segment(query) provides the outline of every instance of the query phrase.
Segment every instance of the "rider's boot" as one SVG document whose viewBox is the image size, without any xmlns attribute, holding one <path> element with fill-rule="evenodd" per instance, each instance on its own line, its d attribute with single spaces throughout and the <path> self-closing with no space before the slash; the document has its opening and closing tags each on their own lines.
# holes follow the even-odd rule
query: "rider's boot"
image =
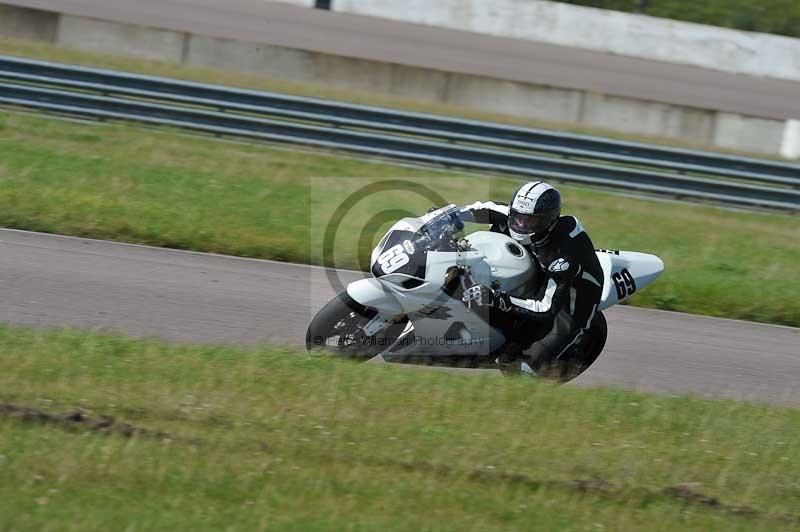
<svg viewBox="0 0 800 532">
<path fill-rule="evenodd" d="M 495 361 L 501 373 L 505 376 L 521 375 L 531 377 L 537 377 L 536 373 L 524 356 L 524 350 L 522 345 L 514 342 L 509 342 L 503 349 Z"/>
</svg>

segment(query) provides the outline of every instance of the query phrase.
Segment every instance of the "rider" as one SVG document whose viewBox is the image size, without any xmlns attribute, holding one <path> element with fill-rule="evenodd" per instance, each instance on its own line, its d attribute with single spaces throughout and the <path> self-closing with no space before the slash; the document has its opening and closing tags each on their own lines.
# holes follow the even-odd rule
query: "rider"
<svg viewBox="0 0 800 532">
<path fill-rule="evenodd" d="M 527 183 L 515 191 L 509 206 L 492 202 L 477 202 L 464 208 L 462 218 L 468 222 L 470 213 L 476 223 L 492 224 L 492 230 L 509 235 L 528 249 L 544 277 L 541 284 L 523 297 L 514 297 L 503 291 L 477 285 L 465 290 L 463 300 L 465 304 L 488 307 L 507 314 L 513 324 L 509 333 L 510 339 L 497 361 L 503 373 L 529 373 L 546 372 L 549 366 L 569 352 L 590 326 L 601 298 L 604 275 L 592 243 L 582 224 L 573 216 L 561 216 L 561 197 L 559 191 L 547 183 L 537 181 Z M 522 352 L 536 342 L 527 355 Z"/>
</svg>

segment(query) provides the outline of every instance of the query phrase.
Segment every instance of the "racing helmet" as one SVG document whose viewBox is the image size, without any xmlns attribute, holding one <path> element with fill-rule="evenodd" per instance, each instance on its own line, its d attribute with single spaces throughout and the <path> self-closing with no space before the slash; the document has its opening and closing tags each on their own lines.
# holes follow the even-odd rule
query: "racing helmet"
<svg viewBox="0 0 800 532">
<path fill-rule="evenodd" d="M 508 226 L 511 237 L 521 243 L 526 245 L 546 239 L 559 217 L 561 210 L 561 196 L 557 189 L 546 183 L 539 181 L 526 183 L 516 190 L 509 204 L 509 211 Z"/>
</svg>

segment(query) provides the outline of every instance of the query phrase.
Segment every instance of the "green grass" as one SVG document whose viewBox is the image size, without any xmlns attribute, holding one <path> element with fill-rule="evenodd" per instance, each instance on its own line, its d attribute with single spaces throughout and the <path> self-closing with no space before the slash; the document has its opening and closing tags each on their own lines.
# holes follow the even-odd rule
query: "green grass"
<svg viewBox="0 0 800 532">
<path fill-rule="evenodd" d="M 383 179 L 400 178 L 434 188 L 447 201 L 465 203 L 488 198 L 505 201 L 519 181 L 503 178 L 488 179 L 360 161 L 347 158 L 192 138 L 163 131 L 68 123 L 47 118 L 2 112 L 0 122 L 0 226 L 253 257 L 320 264 L 325 227 L 336 207 L 357 188 Z M 800 326 L 800 284 L 791 281 L 800 262 L 800 221 L 797 217 L 728 211 L 711 207 L 651 201 L 564 186 L 565 211 L 581 218 L 597 247 L 643 251 L 662 256 L 667 272 L 652 286 L 633 298 L 633 304 L 679 311 Z M 355 268 L 368 257 L 374 238 L 356 245 L 364 225 L 378 236 L 399 207 L 419 215 L 432 204 L 413 192 L 382 192 L 359 204 L 342 222 L 336 243 L 336 265 Z M 370 225 L 367 220 L 381 211 L 390 211 Z"/>
<path fill-rule="evenodd" d="M 199 82 L 218 84 L 319 98 L 419 112 L 428 113 L 585 134 L 679 147 L 691 148 L 763 158 L 782 160 L 782 157 L 722 148 L 709 144 L 698 144 L 677 139 L 634 134 L 576 124 L 559 123 L 523 118 L 517 116 L 484 112 L 469 108 L 439 103 L 427 102 L 389 95 L 355 91 L 324 84 L 298 83 L 230 70 L 214 69 L 90 52 L 55 46 L 51 44 L 19 39 L 0 38 L 0 54 L 12 55 L 42 60 L 78 64 L 92 67 L 113 69 L 155 76 L 162 76 Z"/>
<path fill-rule="evenodd" d="M 777 530 L 800 526 L 800 452 L 797 445 L 800 417 L 798 410 L 599 389 L 561 387 L 491 374 L 466 375 L 375 365 L 359 365 L 267 347 L 256 350 L 180 346 L 72 331 L 39 331 L 0 326 L 0 403 L 35 408 L 51 414 L 80 410 L 96 420 L 105 416 L 167 435 L 126 437 L 81 427 L 43 424 L 0 415 L 0 529 L 29 530 L 254 530 L 554 530 Z M 675 494 L 675 486 L 694 483 L 682 496 Z"/>
<path fill-rule="evenodd" d="M 559 0 L 561 2 L 629 12 L 637 11 L 640 5 L 645 5 L 641 11 L 647 15 L 731 28 L 748 31 L 771 33 L 800 38 L 800 5 L 794 0 L 763 0 L 756 2 L 745 0 L 708 0 L 701 2 L 693 0 L 625 0 Z"/>
</svg>

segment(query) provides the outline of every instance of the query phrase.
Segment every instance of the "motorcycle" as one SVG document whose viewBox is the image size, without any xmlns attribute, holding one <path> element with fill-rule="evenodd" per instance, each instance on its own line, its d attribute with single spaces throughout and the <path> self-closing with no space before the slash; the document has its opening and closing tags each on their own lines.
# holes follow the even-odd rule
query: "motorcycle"
<svg viewBox="0 0 800 532">
<path fill-rule="evenodd" d="M 496 368 L 497 353 L 502 352 L 507 340 L 500 325 L 481 308 L 465 306 L 461 300 L 464 290 L 476 284 L 498 288 L 520 298 L 536 286 L 542 274 L 526 248 L 505 234 L 491 231 L 477 231 L 466 235 L 460 207 L 451 204 L 416 218 L 402 218 L 390 228 L 371 253 L 371 277 L 350 283 L 344 291 L 325 305 L 312 320 L 306 334 L 306 347 L 363 361 L 378 357 L 388 362 L 476 368 Z M 568 381 L 585 371 L 598 357 L 604 348 L 607 334 L 607 324 L 602 311 L 629 298 L 656 279 L 664 269 L 663 261 L 655 255 L 628 251 L 596 250 L 604 275 L 602 297 L 590 327 L 562 361 L 558 379 Z"/>
</svg>

